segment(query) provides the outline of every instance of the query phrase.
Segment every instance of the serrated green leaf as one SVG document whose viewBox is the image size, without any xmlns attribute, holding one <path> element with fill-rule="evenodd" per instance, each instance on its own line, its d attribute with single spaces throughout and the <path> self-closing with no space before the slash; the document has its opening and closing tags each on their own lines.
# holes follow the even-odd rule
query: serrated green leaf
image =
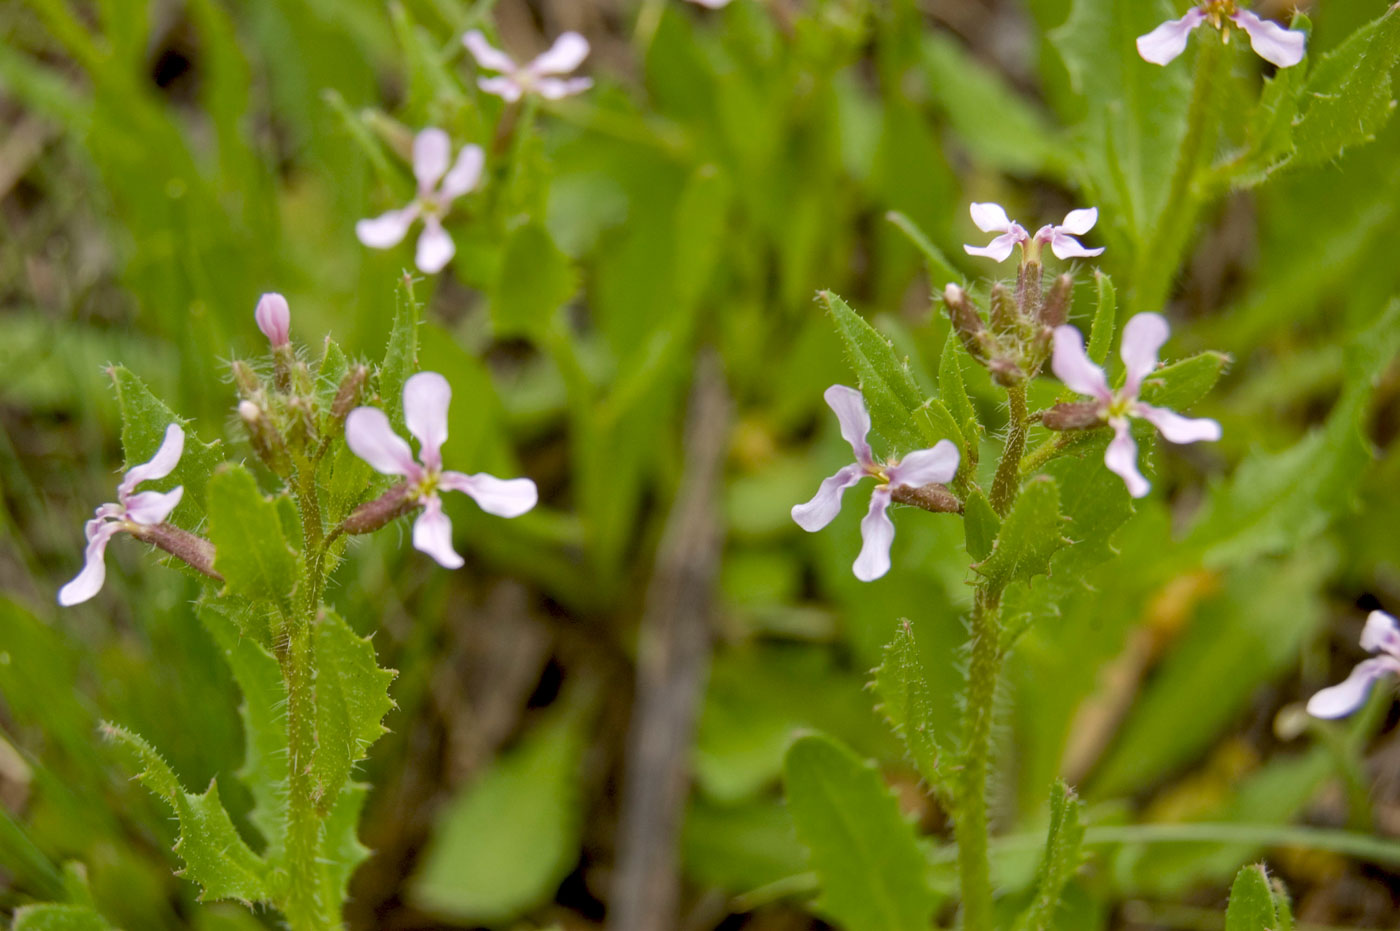
<svg viewBox="0 0 1400 931">
<path fill-rule="evenodd" d="M 976 413 L 966 390 L 962 361 L 966 356 L 966 351 L 957 337 L 951 332 L 945 340 L 940 359 L 938 376 L 940 397 L 957 423 L 962 426 L 964 446 L 969 447 L 977 442 L 977 434 L 968 432 L 966 425 L 977 421 Z M 965 447 L 963 456 L 969 454 Z"/>
<path fill-rule="evenodd" d="M 215 568 L 224 578 L 229 591 L 251 600 L 287 605 L 299 581 L 299 567 L 296 554 L 283 535 L 281 518 L 275 503 L 263 497 L 252 474 L 242 465 L 228 465 L 218 471 L 209 482 L 208 506 L 209 536 L 215 547 Z"/>
<path fill-rule="evenodd" d="M 882 665 L 875 670 L 874 689 L 880 703 L 880 709 L 895 732 L 903 741 L 906 751 L 924 780 L 932 789 L 942 791 L 945 774 L 939 771 L 943 753 L 934 733 L 935 714 L 926 671 L 915 640 L 912 624 L 903 618 L 897 626 L 894 639 L 884 647 Z"/>
<path fill-rule="evenodd" d="M 919 250 L 924 257 L 930 279 L 936 290 L 940 284 L 954 283 L 965 284 L 967 279 L 956 270 L 946 256 L 910 218 L 900 211 L 889 211 L 886 215 L 886 219 L 900 229 Z"/>
<path fill-rule="evenodd" d="M 973 489 L 964 502 L 964 521 L 966 545 L 967 551 L 974 561 L 984 560 L 992 553 L 1001 525 L 1001 520 L 981 490 Z"/>
<path fill-rule="evenodd" d="M 1061 535 L 1064 529 L 1059 507 L 1060 496 L 1057 483 L 1048 476 L 1038 476 L 1026 484 L 1000 528 L 991 555 L 973 567 L 984 577 L 992 590 L 999 590 L 1016 581 L 1026 581 L 1047 571 L 1051 557 L 1065 543 Z"/>
<path fill-rule="evenodd" d="M 113 927 L 92 906 L 65 904 L 39 904 L 21 907 L 15 911 L 11 931 L 114 931 Z"/>
<path fill-rule="evenodd" d="M 360 818 L 369 789 L 365 784 L 350 782 L 343 787 L 338 801 L 325 820 L 322 861 L 326 866 L 325 882 L 327 893 L 322 899 L 332 902 L 343 902 L 347 900 L 349 883 L 356 868 L 370 856 L 371 850 L 360 841 L 358 834 Z"/>
<path fill-rule="evenodd" d="M 326 609 L 315 623 L 317 745 L 312 765 L 318 806 L 325 811 L 338 801 L 354 763 L 364 758 L 370 746 L 384 733 L 383 719 L 394 706 L 388 690 L 396 672 L 378 667 L 372 643 L 354 632 L 338 614 Z"/>
<path fill-rule="evenodd" d="M 898 360 L 889 340 L 858 315 L 838 296 L 830 292 L 820 293 L 843 344 L 848 362 L 856 373 L 859 386 L 871 415 L 874 430 L 891 442 L 900 452 L 929 447 L 946 435 L 934 431 L 924 408 L 925 399 L 905 361 Z"/>
<path fill-rule="evenodd" d="M 232 900 L 247 903 L 267 901 L 269 897 L 267 863 L 250 849 L 239 835 L 220 799 L 216 780 L 204 794 L 197 795 L 184 791 L 170 766 L 144 739 L 118 726 L 105 723 L 103 733 L 126 753 L 136 778 L 170 805 L 179 822 L 179 836 L 174 849 L 186 865 L 181 874 L 201 887 L 200 901 Z"/>
<path fill-rule="evenodd" d="M 164 479 L 143 483 L 140 490 L 168 490 L 178 485 L 184 486 L 184 494 L 172 521 L 188 529 L 198 525 L 206 494 L 206 486 L 215 468 L 223 460 L 221 442 L 204 443 L 194 433 L 189 421 L 177 415 L 148 389 L 141 379 L 119 364 L 109 369 L 122 419 L 122 443 L 126 462 L 124 471 L 149 460 L 159 448 L 170 423 L 179 423 L 185 431 L 184 450 L 178 465 L 172 473 Z"/>
<path fill-rule="evenodd" d="M 1236 876 L 1231 888 L 1226 916 L 1226 931 L 1277 931 L 1277 917 L 1268 876 L 1262 863 L 1244 866 Z"/>
<path fill-rule="evenodd" d="M 333 339 L 326 337 L 322 358 L 317 369 L 316 380 L 316 391 L 322 408 L 328 409 L 333 401 L 341 383 L 349 371 L 349 362 L 343 351 Z"/>
<path fill-rule="evenodd" d="M 490 769 L 451 802 L 439 820 L 421 868 L 411 885 L 414 902 L 432 913 L 474 923 L 502 924 L 549 900 L 579 858 L 583 815 L 579 781 L 588 717 L 575 707 L 567 707 L 530 732 L 520 745 L 497 760 Z"/>
<path fill-rule="evenodd" d="M 1096 269 L 1095 278 L 1097 297 L 1095 313 L 1091 326 L 1090 336 L 1087 349 L 1088 356 L 1094 363 L 1103 366 L 1109 355 L 1116 327 L 1116 293 L 1110 277 Z"/>
<path fill-rule="evenodd" d="M 403 388 L 406 381 L 418 368 L 418 345 L 421 308 L 414 295 L 411 282 L 403 281 L 396 295 L 396 308 L 384 359 L 379 370 L 377 388 L 380 402 L 396 431 L 402 433 L 405 429 L 402 401 Z"/>
<path fill-rule="evenodd" d="M 784 761 L 784 781 L 788 804 L 799 839 L 807 849 L 821 889 L 818 909 L 848 931 L 926 931 L 931 925 L 936 898 L 927 880 L 925 858 L 916 843 L 914 831 L 876 769 L 837 741 L 822 735 L 807 735 L 793 742 Z"/>
<path fill-rule="evenodd" d="M 492 292 L 491 307 L 492 321 L 497 334 L 504 337 L 516 336 L 537 337 L 547 328 L 555 312 L 572 297 L 578 286 L 577 277 L 567 257 L 557 246 L 543 225 L 531 223 L 519 227 L 511 233 L 505 245 L 497 280 Z"/>
<path fill-rule="evenodd" d="M 1231 361 L 1230 357 L 1223 353 L 1209 351 L 1166 365 L 1156 370 L 1143 381 L 1140 398 L 1145 402 L 1179 412 L 1185 411 L 1207 395 L 1217 382 Z"/>
<path fill-rule="evenodd" d="M 1294 125 L 1300 104 L 1300 98 L 1306 75 L 1306 66 L 1302 63 L 1296 66 L 1278 69 L 1266 80 L 1257 105 L 1250 116 L 1246 145 L 1247 156 L 1227 166 L 1227 180 L 1237 184 L 1250 185 L 1264 180 L 1273 169 L 1286 160 L 1292 154 Z M 1311 22 L 1305 14 L 1296 12 L 1289 28 L 1311 34 Z"/>
<path fill-rule="evenodd" d="M 374 471 L 365 461 L 353 453 L 343 439 L 338 437 L 318 465 L 317 475 L 323 489 L 322 504 L 322 516 L 327 526 L 333 526 L 342 520 L 367 497 L 368 490 L 374 488 Z"/>
<path fill-rule="evenodd" d="M 1043 862 L 1040 869 L 1035 896 L 1031 903 L 1018 919 L 1015 926 L 1016 931 L 1052 931 L 1065 887 L 1080 866 L 1084 833 L 1082 821 L 1083 804 L 1063 781 L 1057 781 L 1052 790 L 1050 804 L 1051 816 Z"/>
</svg>

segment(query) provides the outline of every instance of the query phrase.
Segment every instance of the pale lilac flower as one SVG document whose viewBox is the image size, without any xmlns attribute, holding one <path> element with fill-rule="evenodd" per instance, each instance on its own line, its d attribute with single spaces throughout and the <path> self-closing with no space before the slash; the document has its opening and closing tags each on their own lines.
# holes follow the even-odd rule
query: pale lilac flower
<svg viewBox="0 0 1400 931">
<path fill-rule="evenodd" d="M 267 338 L 273 348 L 280 348 L 287 345 L 289 340 L 290 312 L 288 303 L 282 295 L 277 293 L 264 293 L 255 307 L 255 320 L 259 329 Z"/>
<path fill-rule="evenodd" d="M 177 423 L 168 426 L 159 449 L 148 462 L 135 466 L 128 471 L 117 488 L 118 502 L 104 504 L 96 509 L 94 518 L 86 522 L 84 530 L 87 542 L 84 567 L 78 575 L 59 590 L 58 603 L 64 606 L 72 606 L 91 599 L 99 592 L 105 582 L 105 550 L 111 538 L 119 532 L 130 532 L 138 526 L 153 527 L 163 523 L 181 500 L 183 487 L 179 486 L 165 493 L 150 491 L 135 493 L 135 487 L 143 482 L 165 478 L 176 468 L 183 451 L 184 431 Z"/>
<path fill-rule="evenodd" d="M 1055 328 L 1052 368 L 1056 376 L 1073 391 L 1091 396 L 1098 419 L 1112 427 L 1115 434 L 1105 453 L 1105 465 L 1123 479 L 1131 496 L 1137 498 L 1148 494 L 1150 485 L 1137 468 L 1137 448 L 1130 429 L 1129 418 L 1141 418 L 1152 424 L 1166 440 L 1178 444 L 1220 440 L 1222 427 L 1214 420 L 1186 418 L 1171 411 L 1146 404 L 1138 399 L 1143 382 L 1156 367 L 1158 351 L 1169 335 L 1169 327 L 1164 317 L 1154 313 L 1140 313 L 1131 318 L 1124 328 L 1120 353 L 1126 369 L 1125 384 L 1116 391 L 1110 390 L 1104 370 L 1088 359 L 1081 334 L 1074 326 L 1065 325 Z"/>
<path fill-rule="evenodd" d="M 1256 54 L 1280 68 L 1290 67 L 1299 63 L 1305 55 L 1306 34 L 1301 31 L 1287 29 L 1276 23 L 1262 19 L 1251 11 L 1236 8 L 1234 0 L 1209 0 L 1192 9 L 1179 19 L 1167 21 L 1136 40 L 1138 52 L 1145 61 L 1164 66 L 1184 52 L 1190 32 L 1207 21 L 1228 35 L 1227 19 L 1246 33 Z"/>
<path fill-rule="evenodd" d="M 984 232 L 1002 233 L 984 247 L 964 245 L 965 251 L 971 255 L 989 257 L 1000 263 L 1009 257 L 1016 246 L 1031 247 L 1033 257 L 1038 255 L 1039 246 L 1048 243 L 1056 257 L 1063 259 L 1098 256 L 1104 248 L 1087 249 L 1075 237 L 1087 233 L 1097 222 L 1097 208 L 1076 209 L 1069 212 L 1060 225 L 1044 225 L 1032 236 L 1017 222 L 1010 220 L 1003 207 L 995 203 L 971 203 L 970 213 L 974 223 Z"/>
<path fill-rule="evenodd" d="M 416 199 L 406 207 L 384 213 L 378 217 L 359 221 L 356 225 L 356 235 L 364 245 L 372 248 L 385 249 L 395 246 L 404 238 L 413 222 L 422 216 L 424 229 L 418 240 L 415 260 L 419 269 L 428 274 L 435 274 L 448 264 L 455 252 L 455 245 L 440 221 L 455 199 L 475 189 L 481 178 L 484 161 L 483 149 L 473 144 L 464 146 L 450 166 L 451 143 L 446 131 L 427 127 L 414 138 L 412 159 L 419 190 Z"/>
<path fill-rule="evenodd" d="M 854 573 L 861 581 L 871 581 L 884 575 L 890 569 L 890 550 L 895 530 L 887 512 L 893 493 L 900 488 L 916 489 L 929 484 L 950 482 L 958 471 L 959 455 L 956 445 L 948 440 L 940 440 L 933 448 L 911 452 L 898 461 L 883 464 L 876 461 L 866 438 L 872 424 L 861 392 L 843 385 L 832 385 L 823 396 L 837 417 L 842 435 L 855 453 L 856 461 L 823 480 L 815 496 L 807 503 L 794 506 L 790 511 L 794 521 L 806 531 L 815 532 L 828 525 L 839 512 L 844 491 L 866 476 L 873 476 L 879 484 L 872 492 L 868 513 L 861 523 L 862 549 L 854 564 Z"/>
<path fill-rule="evenodd" d="M 1385 675 L 1400 675 L 1400 626 L 1392 615 L 1377 610 L 1370 613 L 1360 639 L 1360 644 L 1367 652 L 1380 654 L 1358 664 L 1343 683 L 1318 691 L 1307 703 L 1307 712 L 1316 717 L 1329 719 L 1343 717 L 1359 709 L 1365 702 L 1376 680 Z"/>
<path fill-rule="evenodd" d="M 472 475 L 442 469 L 441 448 L 448 435 L 448 410 L 452 388 L 441 374 L 425 371 L 408 378 L 403 390 L 404 417 L 408 430 L 419 442 L 419 461 L 415 461 L 408 443 L 395 434 L 384 411 L 364 406 L 351 411 L 346 420 L 346 441 L 351 450 L 380 473 L 404 477 L 408 501 L 423 508 L 413 527 L 413 546 L 447 568 L 459 568 L 464 560 L 453 550 L 450 520 L 442 511 L 439 489 L 465 492 L 486 512 L 500 517 L 516 517 L 530 510 L 537 502 L 537 488 L 530 479 L 503 480 L 484 473 Z"/>
<path fill-rule="evenodd" d="M 497 77 L 478 77 L 478 85 L 482 90 L 500 97 L 508 102 L 515 102 L 526 94 L 535 93 L 546 99 L 555 100 L 583 92 L 592 86 L 592 80 L 586 77 L 560 78 L 578 68 L 589 53 L 590 47 L 586 38 L 575 32 L 566 32 L 560 35 L 549 49 L 526 64 L 520 66 L 507 54 L 491 45 L 481 31 L 471 30 L 463 36 L 463 43 L 482 68 L 500 73 Z"/>
<path fill-rule="evenodd" d="M 732 0 L 689 0 L 689 2 L 712 9 L 718 9 L 727 6 Z"/>
</svg>

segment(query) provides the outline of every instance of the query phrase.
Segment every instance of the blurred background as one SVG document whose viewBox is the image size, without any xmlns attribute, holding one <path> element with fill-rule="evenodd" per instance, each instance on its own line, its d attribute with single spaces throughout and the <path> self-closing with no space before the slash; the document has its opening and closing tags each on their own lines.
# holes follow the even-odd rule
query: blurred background
<svg viewBox="0 0 1400 931">
<path fill-rule="evenodd" d="M 53 594 L 81 565 L 82 521 L 111 493 L 121 461 L 118 414 L 104 366 L 121 361 L 235 459 L 253 458 L 237 426 L 227 363 L 264 351 L 251 315 L 259 293 L 276 289 L 291 301 L 294 337 L 316 354 L 326 333 L 363 358 L 379 359 L 412 244 L 377 253 L 356 242 L 353 223 L 410 199 L 409 134 L 429 124 L 488 147 L 488 183 L 451 215 L 457 259 L 414 289 L 425 303 L 420 362 L 453 382 L 449 466 L 536 479 L 543 507 L 509 523 L 447 501 L 467 568 L 447 573 L 410 547 L 401 525 L 354 544 L 329 599 L 398 672 L 389 729 L 360 771 L 372 788 L 360 836 L 375 852 L 353 879 L 350 928 L 817 929 L 811 877 L 781 801 L 780 762 L 794 733 L 822 729 L 874 759 L 937 846 L 949 833 L 872 704 L 866 683 L 900 617 L 914 623 L 951 729 L 969 591 L 960 522 L 926 513 L 898 513 L 893 572 L 871 585 L 854 580 L 858 507 L 818 535 L 801 533 L 788 511 L 849 456 L 820 393 L 852 378 L 814 294 L 835 290 L 888 334 L 930 387 L 948 327 L 930 300 L 942 287 L 890 212 L 923 230 L 969 280 L 999 270 L 962 254 L 969 200 L 997 200 L 1032 228 L 1092 202 L 1106 209 L 1088 244 L 1109 247 L 1095 265 L 1121 281 L 1133 265 L 1134 231 L 1084 141 L 1124 86 L 1111 69 L 1076 84 L 1051 39 L 1071 0 L 737 0 L 719 11 L 679 0 L 239 0 L 17 0 L 0 7 L 0 897 L 7 908 L 61 894 L 65 863 L 81 864 L 100 910 L 124 929 L 245 929 L 273 922 L 233 906 L 202 906 L 174 870 L 174 824 L 96 737 L 101 719 L 132 727 L 163 751 L 189 788 L 216 777 L 235 819 L 246 813 L 237 689 L 190 607 L 199 586 L 123 538 L 109 550 L 107 587 L 95 601 L 60 613 Z M 1344 725 L 1307 723 L 1299 703 L 1350 670 L 1366 610 L 1400 610 L 1399 371 L 1359 387 L 1347 381 L 1346 341 L 1377 321 L 1400 287 L 1400 122 L 1371 144 L 1212 205 L 1171 288 L 1169 358 L 1212 347 L 1233 355 L 1232 371 L 1196 413 L 1224 423 L 1223 443 L 1158 451 L 1156 487 L 1114 540 L 1115 558 L 1065 585 L 1059 616 L 1038 618 L 1016 646 L 1005 696 L 998 830 L 1014 838 L 997 858 L 1000 882 L 1014 892 L 1030 882 L 1052 778 L 1077 785 L 1103 835 L 1072 891 L 1074 928 L 1218 928 L 1228 880 L 1242 863 L 1265 856 L 1291 889 L 1304 927 L 1394 928 L 1400 884 L 1400 737 L 1389 689 Z M 498 134 L 501 102 L 479 93 L 459 35 L 494 22 L 502 45 L 523 61 L 567 28 L 588 36 L 593 91 L 542 109 L 531 127 Z M 1314 56 L 1381 12 L 1375 0 L 1312 3 Z M 1334 828 L 1360 840 L 1344 853 L 1291 842 L 1289 824 Z M 1154 842 L 1154 824 L 1251 825 L 1189 844 Z M 985 418 L 998 418 L 998 392 L 979 370 L 968 387 Z M 1252 101 L 1260 66 L 1241 57 L 1229 80 Z M 1091 304 L 1092 277 L 1081 269 L 1077 320 Z M 1151 73 L 1186 94 L 1188 69 Z"/>
</svg>

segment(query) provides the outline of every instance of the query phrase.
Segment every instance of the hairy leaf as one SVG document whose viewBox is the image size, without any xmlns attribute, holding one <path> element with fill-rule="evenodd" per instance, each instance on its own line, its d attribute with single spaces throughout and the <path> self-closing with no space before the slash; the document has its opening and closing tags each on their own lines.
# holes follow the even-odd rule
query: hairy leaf
<svg viewBox="0 0 1400 931">
<path fill-rule="evenodd" d="M 1277 914 L 1274 903 L 1273 893 L 1267 873 L 1262 863 L 1244 866 L 1236 876 L 1231 888 L 1226 916 L 1226 931 L 1277 931 Z"/>
<path fill-rule="evenodd" d="M 1040 868 L 1035 896 L 1031 903 L 1018 919 L 1015 926 L 1016 931 L 1051 931 L 1056 927 L 1055 916 L 1060 907 L 1064 889 L 1077 870 L 1081 862 L 1084 827 L 1081 821 L 1083 804 L 1063 781 L 1057 781 L 1052 790 L 1050 802 L 1050 821 L 1044 858 Z"/>
<path fill-rule="evenodd" d="M 300 578 L 296 554 L 283 535 L 282 524 L 276 503 L 263 497 L 252 474 L 242 465 L 227 465 L 216 473 L 210 481 L 208 499 L 209 535 L 216 548 L 215 569 L 223 575 L 229 591 L 251 600 L 287 605 Z"/>
<path fill-rule="evenodd" d="M 164 479 L 143 483 L 137 490 L 168 490 L 178 485 L 185 487 L 183 496 L 172 521 L 189 529 L 198 525 L 201 507 L 205 500 L 207 484 L 215 468 L 222 460 L 221 442 L 203 443 L 193 432 L 189 421 L 176 415 L 166 404 L 154 395 L 140 379 L 123 366 L 117 365 L 109 369 L 122 418 L 122 442 L 127 470 L 136 465 L 149 461 L 159 448 L 170 423 L 179 423 L 185 431 L 184 450 L 178 465 L 172 473 Z"/>
<path fill-rule="evenodd" d="M 1110 277 L 1096 269 L 1094 273 L 1097 293 L 1096 307 L 1087 348 L 1088 357 L 1098 365 L 1103 366 L 1110 352 L 1116 326 L 1116 299 L 1114 286 Z"/>
<path fill-rule="evenodd" d="M 903 741 L 906 751 L 927 784 L 935 790 L 942 790 L 945 776 L 939 769 L 943 753 L 934 733 L 935 712 L 924 665 L 909 621 L 903 619 L 898 623 L 894 638 L 884 649 L 882 665 L 875 670 L 874 688 L 880 703 L 879 708 L 895 732 Z"/>
<path fill-rule="evenodd" d="M 1229 356 L 1218 352 L 1208 351 L 1164 366 L 1156 370 L 1144 380 L 1141 391 L 1141 397 L 1144 402 L 1179 412 L 1186 410 L 1207 395 L 1217 382 L 1231 361 Z"/>
<path fill-rule="evenodd" d="M 369 640 L 356 634 L 343 619 L 333 611 L 325 610 L 315 624 L 317 744 L 312 766 L 317 785 L 318 806 L 327 811 L 338 801 L 354 763 L 364 758 L 369 748 L 386 730 L 382 723 L 384 716 L 395 706 L 387 690 L 397 673 L 378 667 L 373 646 Z"/>
<path fill-rule="evenodd" d="M 983 493 L 975 489 L 968 495 L 964 505 L 964 520 L 966 547 L 969 554 L 975 561 L 985 560 L 992 552 L 1001 526 L 1001 520 Z"/>
<path fill-rule="evenodd" d="M 378 392 L 380 403 L 397 431 L 404 432 L 405 426 L 402 404 L 402 395 L 405 382 L 418 368 L 418 347 L 421 306 L 414 296 L 411 283 L 403 281 L 397 293 L 396 308 L 384 359 L 379 371 Z"/>
<path fill-rule="evenodd" d="M 1047 571 L 1051 557 L 1063 545 L 1059 490 L 1055 480 L 1041 475 L 1026 484 L 1000 528 L 991 555 L 973 567 L 986 579 L 989 587 L 996 591 L 1015 581 L 1026 581 Z"/>
</svg>

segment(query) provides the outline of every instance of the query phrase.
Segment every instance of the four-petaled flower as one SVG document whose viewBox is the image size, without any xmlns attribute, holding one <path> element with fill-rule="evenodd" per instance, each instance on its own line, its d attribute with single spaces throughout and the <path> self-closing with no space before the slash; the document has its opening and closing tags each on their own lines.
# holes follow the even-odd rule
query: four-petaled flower
<svg viewBox="0 0 1400 931">
<path fill-rule="evenodd" d="M 1360 646 L 1368 652 L 1382 654 L 1363 661 L 1355 667 L 1349 677 L 1340 684 L 1323 689 L 1312 696 L 1307 705 L 1308 714 L 1321 718 L 1339 718 L 1351 714 L 1364 704 L 1376 680 L 1385 675 L 1400 675 L 1400 626 L 1392 615 L 1377 610 L 1370 613 L 1360 639 Z"/>
<path fill-rule="evenodd" d="M 839 512 L 844 491 L 867 475 L 875 478 L 879 484 L 872 492 L 869 510 L 861 523 L 862 549 L 854 564 L 854 573 L 861 581 L 871 581 L 884 575 L 890 569 L 890 550 L 895 530 L 887 512 L 893 493 L 900 488 L 916 489 L 929 484 L 951 482 L 958 470 L 959 454 L 955 443 L 942 439 L 933 448 L 911 452 L 898 461 L 881 464 L 875 460 L 866 438 L 871 426 L 871 420 L 860 391 L 841 385 L 832 385 L 823 396 L 837 417 L 842 435 L 855 453 L 856 461 L 823 480 L 815 496 L 807 503 L 794 506 L 790 512 L 796 523 L 808 532 L 815 532 L 828 525 Z"/>
<path fill-rule="evenodd" d="M 104 504 L 96 509 L 94 518 L 86 522 L 84 530 L 87 542 L 84 567 L 78 575 L 59 590 L 58 603 L 64 606 L 71 606 L 87 601 L 99 592 L 105 581 L 105 550 L 110 539 L 119 532 L 161 525 L 181 501 L 184 487 L 178 486 L 166 493 L 151 491 L 134 493 L 136 486 L 144 482 L 165 478 L 176 468 L 183 452 L 184 430 L 177 424 L 173 423 L 168 426 L 159 449 L 148 462 L 135 466 L 127 472 L 117 490 L 118 502 Z"/>
<path fill-rule="evenodd" d="M 387 249 L 396 245 L 404 238 L 415 219 L 422 217 L 424 227 L 417 244 L 416 264 L 424 273 L 435 274 L 449 262 L 455 253 L 455 245 L 440 221 L 455 199 L 475 189 L 480 181 L 485 155 L 480 147 L 470 144 L 463 147 L 450 167 L 451 143 L 447 133 L 438 128 L 426 128 L 414 138 L 412 159 L 419 190 L 416 199 L 406 207 L 384 213 L 378 217 L 359 221 L 356 225 L 356 235 L 364 245 L 372 248 Z"/>
<path fill-rule="evenodd" d="M 996 203 L 975 203 L 970 204 L 970 213 L 974 223 L 984 232 L 1000 232 L 985 248 L 964 244 L 965 251 L 971 255 L 989 257 L 1000 263 L 1009 257 L 1016 246 L 1020 245 L 1025 250 L 1029 245 L 1033 261 L 1037 257 L 1040 245 L 1048 243 L 1056 257 L 1063 259 L 1098 256 L 1104 248 L 1087 249 L 1074 237 L 1091 231 L 1097 220 L 1097 208 L 1071 210 L 1060 225 L 1043 225 L 1033 236 L 1017 222 L 1010 220 L 1004 208 Z"/>
<path fill-rule="evenodd" d="M 394 432 L 384 411 L 364 406 L 351 411 L 346 420 L 346 441 L 351 450 L 380 473 L 404 477 L 403 492 L 409 505 L 424 508 L 413 527 L 413 546 L 447 568 L 459 568 L 465 561 L 453 550 L 451 522 L 442 509 L 439 488 L 468 493 L 485 512 L 502 517 L 516 517 L 530 510 L 537 502 L 537 488 L 530 479 L 503 480 L 484 473 L 472 475 L 442 469 L 441 448 L 448 435 L 448 409 L 452 391 L 446 379 L 436 372 L 421 372 L 407 379 L 403 392 L 403 407 L 407 429 L 420 442 L 419 461 L 415 461 L 409 444 Z"/>
<path fill-rule="evenodd" d="M 463 43 L 482 68 L 500 73 L 497 77 L 478 77 L 478 87 L 511 103 L 531 92 L 551 101 L 583 92 L 592 86 L 592 79 L 585 77 L 568 78 L 558 77 L 576 70 L 591 50 L 588 41 L 577 32 L 566 32 L 560 35 L 550 48 L 526 64 L 520 65 L 506 53 L 492 46 L 480 31 L 472 30 L 463 35 Z"/>
<path fill-rule="evenodd" d="M 1297 65 L 1305 55 L 1306 34 L 1301 31 L 1287 29 L 1273 22 L 1262 19 L 1251 11 L 1237 8 L 1235 0 L 1208 0 L 1193 8 L 1180 19 L 1167 21 L 1136 40 L 1138 52 L 1144 60 L 1159 65 L 1166 65 L 1184 52 L 1191 31 L 1208 21 L 1228 38 L 1227 19 L 1246 33 L 1256 54 L 1280 68 Z"/>
<path fill-rule="evenodd" d="M 1105 465 L 1123 479 L 1132 498 L 1143 497 L 1151 487 L 1136 467 L 1137 449 L 1130 428 L 1129 418 L 1141 418 L 1154 425 L 1165 439 L 1178 444 L 1220 440 L 1222 427 L 1214 420 L 1186 418 L 1171 411 L 1144 403 L 1138 399 L 1144 379 L 1156 368 L 1159 349 L 1168 339 L 1169 327 L 1164 317 L 1154 313 L 1141 313 L 1130 319 L 1124 328 L 1120 353 L 1126 372 L 1125 383 L 1116 391 L 1110 390 L 1104 370 L 1088 359 L 1080 332 L 1074 326 L 1064 325 L 1055 328 L 1052 371 L 1070 390 L 1093 397 L 1092 411 L 1097 420 L 1112 427 L 1115 434 L 1105 453 Z"/>
</svg>

